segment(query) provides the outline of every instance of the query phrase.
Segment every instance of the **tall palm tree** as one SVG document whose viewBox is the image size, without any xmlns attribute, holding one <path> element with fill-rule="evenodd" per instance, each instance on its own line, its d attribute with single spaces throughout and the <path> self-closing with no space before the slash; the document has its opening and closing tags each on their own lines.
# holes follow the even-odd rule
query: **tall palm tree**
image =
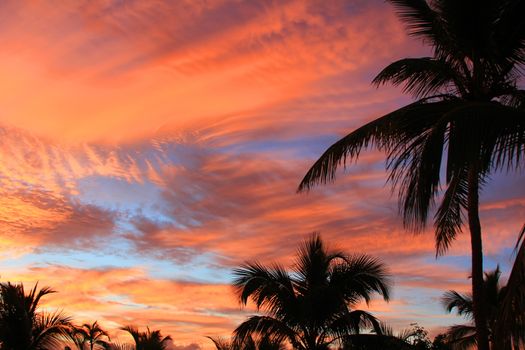
<svg viewBox="0 0 525 350">
<path fill-rule="evenodd" d="M 71 336 L 77 346 L 79 350 L 84 350 L 85 344 L 89 344 L 89 349 L 92 350 L 96 347 L 97 348 L 107 349 L 109 345 L 109 336 L 107 332 L 101 328 L 97 321 L 91 324 L 85 323 L 81 326 L 76 327 L 72 327 Z"/>
<path fill-rule="evenodd" d="M 364 311 L 350 309 L 358 302 L 362 300 L 369 302 L 373 293 L 377 293 L 387 300 L 389 299 L 389 283 L 386 268 L 377 259 L 364 255 L 348 256 L 342 252 L 327 250 L 319 235 L 315 234 L 299 248 L 297 261 L 291 273 L 277 263 L 268 268 L 257 262 L 247 263 L 234 270 L 235 279 L 233 283 L 240 301 L 244 306 L 250 298 L 264 315 L 254 315 L 238 326 L 234 333 L 236 342 L 241 343 L 253 334 L 268 335 L 275 339 L 289 341 L 293 348 L 299 350 L 327 349 L 328 345 L 350 333 L 358 333 L 361 327 L 373 327 L 379 330 L 379 324 L 375 317 Z"/>
<path fill-rule="evenodd" d="M 121 328 L 122 330 L 126 331 L 133 337 L 135 344 L 135 350 L 166 350 L 168 341 L 172 338 L 169 336 L 162 337 L 160 330 L 150 331 L 149 326 L 145 332 L 140 332 L 137 327 L 131 326 L 126 326 Z"/>
<path fill-rule="evenodd" d="M 38 291 L 37 284 L 26 295 L 23 284 L 12 284 L 8 282 L 6 283 L 0 283 L 0 342 L 2 350 L 38 350 L 43 349 L 57 345 L 67 334 L 67 330 L 70 324 L 70 318 L 63 316 L 60 312 L 48 313 L 38 311 L 38 305 L 42 297 L 55 292 L 46 286 Z"/>
<path fill-rule="evenodd" d="M 434 48 L 432 57 L 404 58 L 389 65 L 372 81 L 377 85 L 389 82 L 395 85 L 403 85 L 405 91 L 414 95 L 416 101 L 362 126 L 328 148 L 307 173 L 299 186 L 299 191 L 306 190 L 315 185 L 334 180 L 338 165 L 358 158 L 362 149 L 372 145 L 387 153 L 387 165 L 393 185 L 399 189 L 400 205 L 406 227 L 419 231 L 424 227 L 431 209 L 443 183 L 441 171 L 443 155 L 446 153 L 445 190 L 434 219 L 437 255 L 444 254 L 461 229 L 465 212 L 470 232 L 472 257 L 472 285 L 474 314 L 479 350 L 488 350 L 488 333 L 483 305 L 483 257 L 481 227 L 479 217 L 479 192 L 491 172 L 517 169 L 524 165 L 525 153 L 525 92 L 518 85 L 525 61 L 525 0 L 495 0 L 489 1 L 467 0 L 388 0 L 395 6 L 411 35 L 421 39 Z"/>
<path fill-rule="evenodd" d="M 506 288 L 500 286 L 499 281 L 501 274 L 499 266 L 493 271 L 486 273 L 484 278 L 485 304 L 487 316 L 489 335 L 489 342 L 494 345 L 494 333 L 498 320 L 498 313 L 506 292 Z M 473 319 L 473 302 L 471 293 L 463 294 L 452 290 L 445 293 L 442 301 L 447 311 L 451 312 L 456 308 L 457 314 L 471 320 Z M 465 325 L 456 325 L 449 328 L 447 332 L 447 341 L 457 349 L 468 349 L 473 348 L 476 344 L 476 326 L 469 324 Z"/>
</svg>

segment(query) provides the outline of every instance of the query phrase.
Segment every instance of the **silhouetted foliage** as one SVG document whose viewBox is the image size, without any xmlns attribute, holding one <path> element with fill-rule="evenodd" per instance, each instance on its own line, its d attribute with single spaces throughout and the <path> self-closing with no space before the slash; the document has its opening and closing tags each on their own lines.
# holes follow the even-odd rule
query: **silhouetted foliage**
<svg viewBox="0 0 525 350">
<path fill-rule="evenodd" d="M 525 348 L 525 224 L 521 231 L 516 247 L 517 254 L 506 286 L 504 295 L 499 307 L 494 333 L 495 342 L 498 349 L 521 349 Z"/>
<path fill-rule="evenodd" d="M 380 323 L 380 328 L 381 332 L 378 334 L 354 334 L 343 337 L 343 350 L 371 350 L 380 349 L 403 350 L 417 350 L 413 343 L 419 343 L 420 335 L 422 328 L 416 327 L 404 329 L 397 333 L 395 333 L 391 327 L 384 323 Z"/>
<path fill-rule="evenodd" d="M 256 336 L 252 335 L 248 336 L 241 342 L 237 342 L 233 339 L 232 341 L 228 341 L 221 338 L 208 337 L 214 344 L 217 350 L 284 350 L 286 349 L 285 345 L 282 340 L 271 336 L 267 334 L 262 336 Z"/>
<path fill-rule="evenodd" d="M 137 327 L 131 326 L 126 326 L 121 328 L 123 330 L 128 332 L 132 336 L 135 343 L 135 350 L 165 350 L 167 346 L 167 342 L 172 338 L 169 336 L 162 337 L 160 330 L 150 331 L 149 326 L 145 332 L 140 332 Z"/>
<path fill-rule="evenodd" d="M 486 297 L 485 301 L 485 305 L 487 313 L 487 327 L 489 331 L 489 337 L 491 344 L 491 348 L 494 348 L 495 335 L 494 332 L 498 323 L 499 310 L 507 292 L 507 287 L 500 288 L 499 281 L 501 273 L 498 266 L 496 270 L 486 273 L 484 279 L 484 289 Z M 446 334 L 446 342 L 450 344 L 455 349 L 470 349 L 476 347 L 476 328 L 471 324 L 469 325 L 455 325 L 449 328 Z M 448 312 L 456 310 L 457 314 L 471 320 L 473 319 L 473 302 L 471 293 L 463 294 L 451 290 L 444 294 L 443 299 L 443 303 Z"/>
<path fill-rule="evenodd" d="M 71 327 L 69 334 L 72 339 L 79 350 L 85 350 L 86 344 L 89 348 L 89 350 L 100 349 L 108 349 L 109 345 L 109 337 L 107 332 L 101 328 L 97 321 L 91 324 L 85 323 L 80 326 L 75 326 Z"/>
<path fill-rule="evenodd" d="M 244 306 L 250 298 L 264 315 L 252 315 L 235 330 L 235 342 L 242 343 L 253 334 L 266 335 L 278 340 L 287 340 L 296 349 L 304 350 L 325 349 L 332 343 L 351 333 L 359 333 L 361 327 L 371 327 L 380 332 L 379 324 L 375 317 L 365 311 L 349 309 L 361 300 L 369 302 L 373 293 L 378 293 L 387 301 L 389 297 L 389 288 L 388 275 L 383 264 L 376 259 L 365 255 L 348 256 L 342 252 L 327 250 L 319 235 L 315 234 L 300 247 L 292 274 L 288 272 L 285 268 L 277 264 L 267 267 L 258 262 L 248 263 L 234 270 L 235 279 L 234 284 L 240 301 Z"/>
<path fill-rule="evenodd" d="M 525 93 L 518 85 L 518 79 L 522 76 L 525 55 L 525 0 L 498 0 L 488 1 L 466 0 L 390 0 L 411 35 L 421 39 L 434 48 L 432 57 L 401 59 L 384 68 L 372 82 L 377 85 L 388 83 L 403 86 L 405 92 L 415 95 L 416 101 L 360 127 L 328 148 L 307 173 L 299 186 L 299 190 L 306 190 L 317 184 L 334 180 L 337 168 L 342 164 L 358 158 L 362 149 L 372 145 L 387 153 L 387 166 L 393 186 L 399 189 L 400 206 L 406 227 L 418 231 L 424 228 L 430 211 L 443 183 L 446 188 L 434 219 L 437 255 L 444 254 L 463 226 L 463 218 L 467 216 L 471 235 L 474 316 L 480 350 L 488 350 L 488 334 L 483 304 L 483 264 L 481 230 L 479 215 L 479 192 L 491 172 L 519 169 L 525 165 Z M 445 153 L 445 180 L 442 179 L 442 160 Z"/>
<path fill-rule="evenodd" d="M 452 350 L 452 348 L 451 346 L 446 340 L 447 335 L 445 334 L 438 334 L 434 339 L 433 343 L 432 344 L 432 350 Z"/>
<path fill-rule="evenodd" d="M 23 284 L 12 284 L 8 282 L 6 283 L 0 283 L 0 342 L 2 350 L 41 350 L 57 345 L 63 337 L 67 335 L 70 318 L 63 316 L 60 312 L 50 313 L 46 313 L 38 311 L 38 306 L 41 298 L 50 293 L 55 293 L 52 289 L 45 287 L 39 290 L 37 284 L 26 295 Z"/>
</svg>

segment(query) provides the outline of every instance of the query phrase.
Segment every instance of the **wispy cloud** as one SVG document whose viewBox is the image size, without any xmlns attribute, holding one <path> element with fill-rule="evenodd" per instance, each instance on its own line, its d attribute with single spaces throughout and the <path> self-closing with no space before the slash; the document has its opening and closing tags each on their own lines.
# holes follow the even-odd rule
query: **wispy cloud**
<svg viewBox="0 0 525 350">
<path fill-rule="evenodd" d="M 370 87 L 369 81 L 385 63 L 404 56 L 425 54 L 425 49 L 408 39 L 390 7 L 381 1 L 93 1 L 59 3 L 4 1 L 0 4 L 0 75 L 0 252 L 6 266 L 1 278 L 34 283 L 39 280 L 60 290 L 49 298 L 45 306 L 63 308 L 83 320 L 98 319 L 114 331 L 122 324 L 157 327 L 176 338 L 174 348 L 191 350 L 211 345 L 203 335 L 228 335 L 244 315 L 229 288 L 229 269 L 248 259 L 292 264 L 296 245 L 316 230 L 333 246 L 351 252 L 365 252 L 383 259 L 391 268 L 399 292 L 392 304 L 373 303 L 372 310 L 401 327 L 415 320 L 434 328 L 449 322 L 438 303 L 440 293 L 449 288 L 465 290 L 468 286 L 469 235 L 461 234 L 446 257 L 436 261 L 431 224 L 420 236 L 405 232 L 400 221 L 395 197 L 386 184 L 383 153 L 367 152 L 334 183 L 301 195 L 294 192 L 303 174 L 327 146 L 356 127 L 409 101 L 395 89 Z M 482 196 L 481 210 L 489 268 L 496 263 L 508 264 L 517 231 L 525 214 L 523 176 L 507 177 L 497 174 Z M 65 252 L 85 255 L 76 260 Z M 179 278 L 183 268 L 189 278 Z"/>
</svg>

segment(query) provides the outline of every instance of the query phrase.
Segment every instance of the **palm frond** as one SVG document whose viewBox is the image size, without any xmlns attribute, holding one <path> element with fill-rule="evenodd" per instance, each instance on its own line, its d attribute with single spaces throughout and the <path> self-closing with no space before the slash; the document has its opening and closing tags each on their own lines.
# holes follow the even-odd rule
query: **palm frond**
<svg viewBox="0 0 525 350">
<path fill-rule="evenodd" d="M 234 340 L 233 344 L 239 345 L 246 341 L 246 339 L 254 334 L 258 334 L 262 336 L 269 336 L 275 339 L 283 340 L 286 339 L 297 349 L 304 349 L 304 345 L 300 343 L 300 338 L 294 329 L 291 328 L 281 321 L 272 317 L 264 316 L 251 316 L 234 330 Z"/>
<path fill-rule="evenodd" d="M 41 349 L 45 349 L 54 347 L 60 344 L 63 339 L 67 338 L 69 333 L 68 334 L 71 324 L 71 317 L 66 316 L 60 312 L 56 312 L 54 313 L 40 313 L 36 318 L 32 333 L 33 333 L 31 348 L 36 350 Z"/>
<path fill-rule="evenodd" d="M 442 302 L 448 312 L 452 312 L 453 309 L 456 308 L 458 314 L 469 318 L 473 318 L 473 305 L 472 296 L 469 294 L 461 294 L 455 291 L 451 290 L 446 292 L 442 298 Z"/>
<path fill-rule="evenodd" d="M 456 350 L 467 350 L 472 349 L 476 346 L 475 327 L 466 325 L 456 325 L 448 328 L 447 333 L 447 342 Z"/>
<path fill-rule="evenodd" d="M 462 231 L 462 227 L 464 219 L 463 212 L 467 206 L 468 191 L 467 174 L 467 170 L 463 167 L 459 172 L 452 175 L 451 179 L 449 179 L 448 186 L 443 196 L 443 198 L 434 218 L 436 249 L 436 256 L 444 254 L 448 249 L 458 233 Z"/>
<path fill-rule="evenodd" d="M 425 0 L 389 0 L 395 7 L 399 16 L 406 26 L 409 34 L 413 36 L 420 37 L 434 45 L 445 46 L 446 37 L 446 33 L 439 15 L 433 8 L 431 8 Z"/>
<path fill-rule="evenodd" d="M 348 263 L 341 264 L 334 268 L 330 281 L 330 285 L 335 287 L 342 292 L 347 302 L 352 304 L 363 298 L 369 304 L 372 293 L 377 293 L 382 296 L 384 300 L 388 301 L 390 297 L 390 285 L 389 274 L 384 264 L 377 259 L 366 255 L 356 255 L 350 257 Z"/>
<path fill-rule="evenodd" d="M 363 330 L 374 330 L 377 334 L 382 335 L 382 330 L 380 322 L 371 314 L 365 311 L 359 310 L 355 310 L 353 311 L 344 313 L 337 318 L 327 327 L 326 332 L 327 334 L 333 336 L 336 340 L 350 334 L 359 334 Z"/>
<path fill-rule="evenodd" d="M 462 89 L 464 83 L 460 81 L 462 79 L 450 65 L 449 63 L 441 59 L 436 59 L 429 57 L 424 57 L 420 58 L 407 58 L 396 61 L 385 67 L 371 82 L 377 86 L 387 83 L 392 83 L 394 86 L 403 85 L 403 91 L 412 94 L 417 98 L 425 97 L 433 94 L 444 93 L 458 93 L 457 88 Z"/>
<path fill-rule="evenodd" d="M 209 339 L 215 344 L 216 350 L 233 350 L 231 346 L 230 342 L 222 338 L 218 337 L 205 336 Z"/>
<path fill-rule="evenodd" d="M 415 102 L 383 116 L 357 129 L 332 145 L 325 152 L 314 164 L 305 175 L 298 188 L 299 192 L 308 190 L 316 185 L 334 181 L 337 168 L 342 164 L 346 165 L 347 160 L 356 160 L 364 147 L 373 146 L 385 151 L 398 149 L 403 140 L 409 140 L 432 128 L 436 121 L 440 119 L 444 113 L 457 106 L 461 102 L 441 96 L 432 96 Z M 442 100 L 432 101 L 437 98 Z"/>
<path fill-rule="evenodd" d="M 233 272 L 235 277 L 233 285 L 242 304 L 246 304 L 250 297 L 258 308 L 265 307 L 277 313 L 283 306 L 294 302 L 295 296 L 292 279 L 283 267 L 276 265 L 269 269 L 256 262 L 242 265 L 240 268 L 236 268 Z"/>
<path fill-rule="evenodd" d="M 401 139 L 398 144 L 388 156 L 387 167 L 390 171 L 389 180 L 393 183 L 393 187 L 399 189 L 399 206 L 403 216 L 403 221 L 405 226 L 417 232 L 425 227 L 429 211 L 433 204 L 440 185 L 441 165 L 442 154 L 445 144 L 446 125 L 436 125 L 431 128 L 422 131 L 415 137 Z"/>
</svg>

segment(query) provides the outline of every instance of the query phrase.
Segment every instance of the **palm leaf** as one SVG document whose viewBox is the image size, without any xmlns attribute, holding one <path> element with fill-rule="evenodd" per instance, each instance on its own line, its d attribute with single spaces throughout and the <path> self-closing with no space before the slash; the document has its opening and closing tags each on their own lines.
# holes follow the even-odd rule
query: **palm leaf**
<svg viewBox="0 0 525 350">
<path fill-rule="evenodd" d="M 447 342 L 453 346 L 453 349 L 461 350 L 465 350 L 472 349 L 476 346 L 475 328 L 474 326 L 460 325 L 450 326 L 447 332 Z"/>
<path fill-rule="evenodd" d="M 462 89 L 463 84 L 460 80 L 462 79 L 447 61 L 440 59 L 436 59 L 429 57 L 424 57 L 420 58 L 408 58 L 399 60 L 392 63 L 386 67 L 373 79 L 372 83 L 378 86 L 389 82 L 396 86 L 403 84 L 403 91 L 412 94 L 417 98 L 425 97 L 434 94 L 442 93 L 447 94 L 461 93 L 457 89 Z"/>
<path fill-rule="evenodd" d="M 333 181 L 338 167 L 342 164 L 346 165 L 347 160 L 356 160 L 359 156 L 362 149 L 370 146 L 374 146 L 381 150 L 391 150 L 395 153 L 396 149 L 399 150 L 399 145 L 403 144 L 403 140 L 409 140 L 419 135 L 432 127 L 437 120 L 441 118 L 444 113 L 457 106 L 459 102 L 454 100 L 444 100 L 433 102 L 432 99 L 437 97 L 428 97 L 408 105 L 375 120 L 357 129 L 328 148 L 309 170 L 299 185 L 298 191 L 305 191 L 316 185 Z"/>
<path fill-rule="evenodd" d="M 234 342 L 235 346 L 239 346 L 254 334 L 259 334 L 262 336 L 269 336 L 275 339 L 283 340 L 286 339 L 292 344 L 295 349 L 302 349 L 306 348 L 301 344 L 300 339 L 297 333 L 283 322 L 274 318 L 266 316 L 251 316 L 234 330 Z"/>
</svg>

